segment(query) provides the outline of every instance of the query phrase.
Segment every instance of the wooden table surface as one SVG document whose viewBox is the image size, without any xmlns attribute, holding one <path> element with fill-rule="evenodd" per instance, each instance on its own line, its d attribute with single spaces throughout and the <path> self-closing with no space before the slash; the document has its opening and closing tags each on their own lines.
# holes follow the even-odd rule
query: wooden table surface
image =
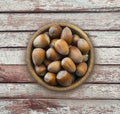
<svg viewBox="0 0 120 114">
<path fill-rule="evenodd" d="M 0 0 L 0 114 L 120 114 L 120 0 L 57 0 Z M 90 38 L 93 43 L 95 52 L 95 63 L 94 68 L 91 74 L 84 84 L 73 90 L 65 92 L 56 92 L 48 90 L 37 83 L 32 77 L 29 73 L 27 68 L 25 59 L 26 57 L 26 49 L 28 41 L 39 27 L 51 22 L 58 22 L 60 21 L 69 22 L 74 24 L 81 28 L 88 34 Z"/>
</svg>

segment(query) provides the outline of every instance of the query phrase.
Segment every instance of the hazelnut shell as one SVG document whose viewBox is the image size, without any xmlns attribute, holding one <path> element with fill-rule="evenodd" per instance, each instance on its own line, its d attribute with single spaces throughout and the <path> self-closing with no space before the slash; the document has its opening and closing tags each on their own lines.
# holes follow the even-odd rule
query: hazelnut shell
<svg viewBox="0 0 120 114">
<path fill-rule="evenodd" d="M 59 37 L 60 37 L 61 31 L 62 33 L 62 28 L 58 25 L 54 25 L 49 28 L 49 33 L 50 37 L 54 38 Z"/>
<path fill-rule="evenodd" d="M 56 79 L 57 77 L 57 82 L 62 86 L 70 86 L 74 80 L 74 78 L 70 73 L 65 70 L 61 70 L 63 71 L 58 72 L 57 76 Z"/>
<path fill-rule="evenodd" d="M 40 48 L 35 48 L 32 53 L 32 59 L 34 64 L 38 66 L 44 61 L 45 57 L 45 50 L 44 50 Z"/>
<path fill-rule="evenodd" d="M 69 44 L 71 44 L 73 40 L 72 35 L 72 31 L 69 29 L 71 28 L 65 27 L 62 32 L 61 35 L 61 39 L 63 39 Z"/>
<path fill-rule="evenodd" d="M 76 67 L 74 63 L 71 58 L 67 57 L 66 56 L 63 60 L 62 58 L 61 64 L 63 68 L 69 72 L 71 72 L 71 73 L 76 71 Z"/>
<path fill-rule="evenodd" d="M 56 79 L 56 74 L 49 72 L 48 71 L 44 77 L 44 81 L 49 84 L 52 85 L 56 85 L 57 84 Z"/>
<path fill-rule="evenodd" d="M 83 56 L 81 52 L 77 47 L 73 46 L 71 46 L 70 49 L 69 56 L 75 63 L 79 63 L 83 61 Z"/>
<path fill-rule="evenodd" d="M 76 70 L 76 75 L 79 77 L 83 76 L 83 74 L 84 76 L 87 70 L 87 65 L 84 61 L 83 63 L 78 64 Z"/>
<path fill-rule="evenodd" d="M 61 39 L 60 39 L 56 41 L 55 44 L 55 48 L 57 52 L 63 55 L 68 55 L 69 53 L 69 47 L 65 40 Z"/>
<path fill-rule="evenodd" d="M 60 61 L 53 61 L 55 62 L 51 62 L 48 66 L 47 68 L 49 72 L 51 72 L 55 73 L 59 72 L 61 68 L 61 64 Z"/>
<path fill-rule="evenodd" d="M 77 45 L 81 52 L 84 54 L 88 53 L 88 52 L 90 49 L 90 47 L 88 43 L 85 39 L 79 39 Z"/>
<path fill-rule="evenodd" d="M 49 45 L 50 41 L 50 39 L 48 35 L 46 34 L 41 34 L 35 38 L 33 42 L 33 46 L 39 48 L 44 48 Z"/>
<path fill-rule="evenodd" d="M 35 66 L 35 70 L 38 75 L 40 76 L 44 76 L 46 72 L 46 69 L 45 65 L 41 64 L 40 66 Z"/>
<path fill-rule="evenodd" d="M 46 51 L 46 55 L 47 59 L 54 60 L 59 60 L 61 57 L 56 51 L 54 48 L 50 48 Z"/>
</svg>

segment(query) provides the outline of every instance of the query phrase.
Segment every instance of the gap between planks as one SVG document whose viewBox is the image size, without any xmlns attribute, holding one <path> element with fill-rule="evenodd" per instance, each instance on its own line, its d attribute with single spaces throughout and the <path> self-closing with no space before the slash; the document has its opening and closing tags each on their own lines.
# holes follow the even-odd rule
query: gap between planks
<svg viewBox="0 0 120 114">
<path fill-rule="evenodd" d="M 47 11 L 0 11 L 1 14 L 15 14 L 19 13 L 17 14 L 22 13 L 20 14 L 30 13 L 31 15 L 31 13 L 35 14 L 44 13 L 60 13 L 58 14 L 63 13 L 113 13 L 120 12 L 120 7 L 116 8 L 115 7 L 113 11 L 112 8 L 110 11 L 108 7 L 108 10 L 102 10 L 104 11 L 100 10 L 102 11 L 93 9 L 93 11 L 91 10 L 92 11 L 87 11 L 73 10 L 65 11 L 61 10 L 57 11 L 52 10 L 50 11 L 51 10 Z"/>
<path fill-rule="evenodd" d="M 117 101 L 115 100 L 120 101 L 120 98 L 115 99 L 113 98 L 81 98 L 83 99 L 75 98 L 48 98 L 50 97 L 46 98 L 48 97 L 44 98 L 31 98 L 33 97 L 29 98 L 25 98 L 13 97 L 4 97 L 0 98 L 0 100 L 67 100 L 65 101 L 69 100 L 76 101 L 76 100 L 81 101 L 87 100 L 92 102 L 93 101 L 100 101 L 98 100 L 103 101 L 110 101 L 108 100 L 113 101 Z"/>
</svg>

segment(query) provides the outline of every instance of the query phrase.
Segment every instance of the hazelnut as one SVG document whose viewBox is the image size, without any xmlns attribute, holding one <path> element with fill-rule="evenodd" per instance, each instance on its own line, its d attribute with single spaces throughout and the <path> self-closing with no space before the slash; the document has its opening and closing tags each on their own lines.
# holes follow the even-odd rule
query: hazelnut
<svg viewBox="0 0 120 114">
<path fill-rule="evenodd" d="M 85 39 L 79 39 L 78 43 L 77 44 L 78 47 L 83 54 L 89 53 L 87 52 L 90 50 L 90 46 L 89 45 Z"/>
<path fill-rule="evenodd" d="M 74 78 L 70 73 L 65 70 L 61 70 L 63 71 L 58 72 L 57 76 L 56 79 L 57 77 L 57 82 L 62 86 L 70 86 L 74 80 Z"/>
<path fill-rule="evenodd" d="M 69 47 L 65 40 L 61 39 L 60 39 L 56 41 L 55 44 L 55 48 L 57 52 L 63 55 L 68 55 L 69 51 Z"/>
<path fill-rule="evenodd" d="M 46 69 L 45 65 L 41 64 L 40 66 L 35 66 L 35 70 L 38 75 L 40 76 L 44 76 L 46 72 Z"/>
<path fill-rule="evenodd" d="M 78 64 L 76 70 L 76 75 L 79 77 L 83 76 L 83 74 L 84 76 L 87 70 L 87 65 L 84 61 L 83 63 Z"/>
<path fill-rule="evenodd" d="M 50 41 L 50 39 L 48 35 L 46 34 L 41 34 L 35 38 L 33 42 L 33 46 L 39 48 L 44 48 L 49 45 Z"/>
<path fill-rule="evenodd" d="M 54 38 L 59 37 L 60 37 L 61 31 L 62 33 L 62 28 L 58 25 L 54 25 L 49 28 L 49 33 L 50 37 Z"/>
<path fill-rule="evenodd" d="M 32 53 L 32 59 L 34 64 L 39 66 L 44 60 L 45 58 L 45 51 L 43 49 L 39 48 L 35 48 Z"/>
<path fill-rule="evenodd" d="M 51 62 L 48 66 L 47 68 L 49 72 L 51 72 L 56 73 L 60 71 L 61 67 L 60 61 L 53 61 L 55 62 Z"/>
<path fill-rule="evenodd" d="M 46 55 L 48 59 L 53 60 L 59 60 L 61 57 L 56 51 L 54 48 L 50 48 L 46 51 Z"/>
<path fill-rule="evenodd" d="M 71 44 L 73 39 L 72 36 L 72 31 L 69 29 L 71 28 L 65 27 L 62 32 L 61 35 L 61 39 L 63 39 L 69 44 Z"/>
<path fill-rule="evenodd" d="M 74 42 L 75 46 L 80 38 L 77 34 L 74 34 L 73 37 L 73 44 Z"/>
<path fill-rule="evenodd" d="M 75 72 L 76 71 L 76 67 L 74 63 L 71 58 L 67 57 L 63 59 L 62 60 L 61 64 L 63 68 L 69 72 Z"/>
<path fill-rule="evenodd" d="M 71 46 L 70 49 L 69 56 L 75 63 L 79 63 L 83 61 L 83 56 L 79 49 L 77 47 L 73 46 Z"/>
<path fill-rule="evenodd" d="M 48 72 L 48 74 L 47 72 L 45 76 L 44 77 L 44 81 L 49 84 L 52 85 L 56 85 L 57 84 L 56 79 L 56 74 Z"/>
<path fill-rule="evenodd" d="M 55 46 L 55 42 L 59 39 L 52 39 L 50 45 L 50 47 L 54 47 Z"/>
</svg>

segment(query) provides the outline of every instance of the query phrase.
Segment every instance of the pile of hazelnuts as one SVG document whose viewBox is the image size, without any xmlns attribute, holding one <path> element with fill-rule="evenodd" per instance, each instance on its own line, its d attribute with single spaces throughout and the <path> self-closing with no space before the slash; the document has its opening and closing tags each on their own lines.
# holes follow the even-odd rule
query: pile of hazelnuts
<svg viewBox="0 0 120 114">
<path fill-rule="evenodd" d="M 33 42 L 32 59 L 33 64 L 36 74 L 48 84 L 52 86 L 69 86 L 79 78 L 82 78 L 85 74 L 87 71 L 88 67 L 88 63 L 90 47 L 87 41 L 74 32 L 68 27 L 64 27 L 57 25 L 52 25 L 48 30 L 48 31 L 38 35 L 34 40 Z"/>
</svg>

